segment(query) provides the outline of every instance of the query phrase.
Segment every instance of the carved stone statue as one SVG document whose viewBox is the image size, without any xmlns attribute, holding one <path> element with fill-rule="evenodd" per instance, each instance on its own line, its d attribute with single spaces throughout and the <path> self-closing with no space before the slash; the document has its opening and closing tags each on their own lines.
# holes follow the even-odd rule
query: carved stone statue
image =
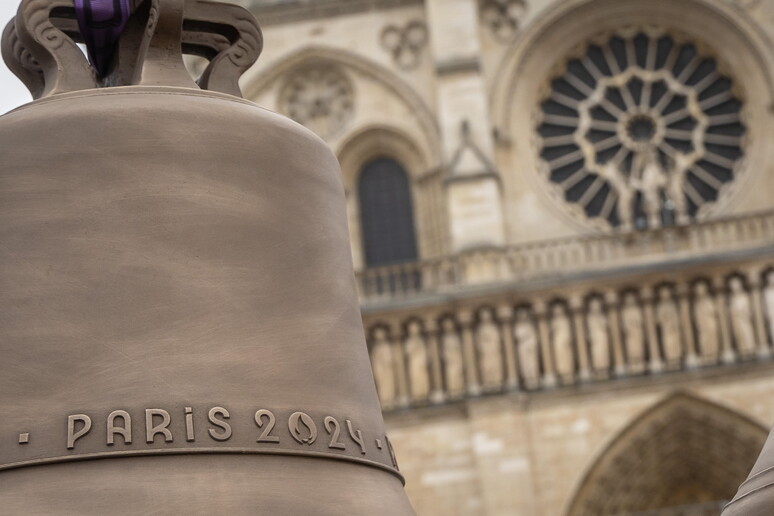
<svg viewBox="0 0 774 516">
<path fill-rule="evenodd" d="M 503 382 L 504 376 L 501 339 L 499 329 L 493 320 L 491 311 L 488 309 L 483 309 L 480 315 L 480 321 L 476 333 L 476 338 L 479 349 L 482 379 L 484 389 L 491 389 L 501 387 Z"/>
<path fill-rule="evenodd" d="M 537 333 L 527 308 L 521 308 L 516 312 L 514 330 L 514 336 L 518 351 L 518 358 L 521 374 L 525 387 L 529 389 L 538 388 L 540 379 L 539 358 L 539 346 Z"/>
<path fill-rule="evenodd" d="M 738 277 L 733 277 L 730 282 L 730 300 L 729 305 L 732 331 L 738 352 L 743 356 L 751 356 L 755 351 L 756 342 L 752 318 L 752 309 L 749 296 L 744 287 L 742 280 Z"/>
<path fill-rule="evenodd" d="M 659 297 L 656 308 L 656 317 L 660 335 L 664 359 L 668 367 L 678 367 L 682 356 L 682 349 L 681 342 L 679 313 L 670 288 L 666 286 L 659 289 Z"/>
<path fill-rule="evenodd" d="M 768 322 L 769 337 L 771 340 L 772 344 L 774 344 L 774 270 L 771 270 L 766 273 L 763 290 L 763 300 Z"/>
<path fill-rule="evenodd" d="M 651 146 L 638 155 L 639 161 L 639 167 L 634 171 L 636 175 L 631 182 L 634 187 L 642 193 L 643 207 L 648 219 L 648 223 L 649 227 L 656 227 L 660 225 L 662 204 L 662 192 L 668 185 L 668 178 L 659 160 L 657 151 L 655 147 Z"/>
<path fill-rule="evenodd" d="M 455 397 L 463 395 L 465 391 L 463 354 L 461 340 L 458 334 L 453 320 L 449 319 L 445 319 L 443 323 L 443 332 L 441 344 L 447 392 L 451 397 Z"/>
<path fill-rule="evenodd" d="M 694 311 L 694 320 L 697 332 L 699 351 L 702 359 L 705 363 L 716 362 L 719 355 L 719 331 L 718 316 L 714 299 L 706 282 L 701 282 L 696 284 L 695 289 L 695 295 L 693 307 Z"/>
<path fill-rule="evenodd" d="M 587 326 L 590 340 L 591 358 L 592 368 L 596 376 L 607 376 L 610 366 L 610 342 L 607 318 L 603 306 L 602 301 L 598 298 L 593 298 L 589 304 L 589 311 L 587 315 Z"/>
<path fill-rule="evenodd" d="M 418 401 L 427 399 L 430 390 L 428 353 L 424 337 L 421 332 L 421 328 L 418 322 L 412 321 L 409 325 L 407 338 L 405 342 L 406 353 L 408 358 L 408 368 L 411 400 Z"/>
<path fill-rule="evenodd" d="M 555 304 L 552 308 L 552 314 L 550 327 L 551 331 L 551 337 L 554 355 L 556 372 L 563 382 L 571 382 L 574 377 L 574 372 L 575 366 L 574 361 L 572 332 L 571 323 L 566 310 L 562 304 Z"/>
<path fill-rule="evenodd" d="M 634 208 L 634 203 L 636 202 L 635 191 L 624 176 L 621 173 L 619 164 L 611 160 L 599 166 L 600 175 L 609 181 L 615 190 L 618 196 L 618 201 L 616 204 L 617 215 L 623 229 L 629 229 L 633 226 Z"/>
<path fill-rule="evenodd" d="M 396 383 L 392 349 L 385 330 L 382 328 L 377 328 L 374 333 L 374 341 L 372 346 L 371 357 L 373 371 L 378 393 L 382 406 L 386 408 L 393 406 L 396 399 Z"/>
<path fill-rule="evenodd" d="M 678 152 L 672 164 L 668 180 L 667 190 L 667 194 L 674 207 L 675 219 L 678 223 L 684 223 L 687 219 L 687 209 L 685 193 L 685 175 L 688 168 L 692 165 L 695 160 L 694 154 L 686 154 Z"/>
<path fill-rule="evenodd" d="M 628 292 L 624 297 L 622 312 L 622 322 L 628 366 L 631 371 L 635 373 L 644 371 L 645 363 L 645 346 L 644 321 L 641 308 L 638 302 L 636 295 L 632 292 Z"/>
</svg>

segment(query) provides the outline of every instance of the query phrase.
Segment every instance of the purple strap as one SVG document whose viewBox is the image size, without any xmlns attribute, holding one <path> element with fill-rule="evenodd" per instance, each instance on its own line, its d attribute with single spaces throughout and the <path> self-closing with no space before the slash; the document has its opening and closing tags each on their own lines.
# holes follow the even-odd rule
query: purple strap
<svg viewBox="0 0 774 516">
<path fill-rule="evenodd" d="M 90 60 L 100 75 L 105 75 L 117 42 L 131 14 L 130 0 L 74 0 L 76 14 L 81 34 L 87 47 Z"/>
</svg>

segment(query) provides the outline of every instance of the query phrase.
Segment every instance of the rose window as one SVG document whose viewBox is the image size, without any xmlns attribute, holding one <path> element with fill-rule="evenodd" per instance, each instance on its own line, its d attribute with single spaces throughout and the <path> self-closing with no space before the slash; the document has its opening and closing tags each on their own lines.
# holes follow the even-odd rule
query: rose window
<svg viewBox="0 0 774 516">
<path fill-rule="evenodd" d="M 722 73 L 716 60 L 694 44 L 669 35 L 639 32 L 632 35 L 616 35 L 589 45 L 578 56 L 568 60 L 560 76 L 554 78 L 541 106 L 537 131 L 540 137 L 540 154 L 550 180 L 567 201 L 581 208 L 585 215 L 615 226 L 644 228 L 684 222 L 697 215 L 703 206 L 718 199 L 726 185 L 736 177 L 743 152 L 745 130 L 741 115 L 742 105 L 731 79 Z"/>
<path fill-rule="evenodd" d="M 303 69 L 291 76 L 284 86 L 280 95 L 280 106 L 289 117 L 302 124 L 323 138 L 330 138 L 340 132 L 353 115 L 354 111 L 353 90 L 350 82 L 346 76 L 335 67 L 328 65 L 318 65 Z"/>
</svg>

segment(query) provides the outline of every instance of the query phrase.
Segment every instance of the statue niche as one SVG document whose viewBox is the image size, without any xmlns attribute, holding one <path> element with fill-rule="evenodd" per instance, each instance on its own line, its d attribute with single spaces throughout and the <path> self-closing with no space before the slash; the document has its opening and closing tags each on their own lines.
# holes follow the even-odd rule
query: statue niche
<svg viewBox="0 0 774 516">
<path fill-rule="evenodd" d="M 643 314 L 636 295 L 634 292 L 627 292 L 624 296 L 622 311 L 623 332 L 625 339 L 625 346 L 629 370 L 633 373 L 642 373 L 645 369 L 645 345 L 644 322 Z"/>
<path fill-rule="evenodd" d="M 428 353 L 424 337 L 421 332 L 421 327 L 417 321 L 412 321 L 408 327 L 408 335 L 405 342 L 406 353 L 408 360 L 408 368 L 410 389 L 410 393 L 412 401 L 423 401 L 428 398 L 430 387 L 428 367 L 429 365 Z"/>
<path fill-rule="evenodd" d="M 484 390 L 493 390 L 502 387 L 504 377 L 502 353 L 502 346 L 499 329 L 493 320 L 491 309 L 483 309 L 480 314 L 480 319 L 476 334 L 476 338 L 479 350 L 483 386 Z"/>
<path fill-rule="evenodd" d="M 375 381 L 379 398 L 383 408 L 390 408 L 395 404 L 396 398 L 396 381 L 392 349 L 384 328 L 377 328 L 374 332 L 374 336 L 371 354 L 371 358 Z"/>
<path fill-rule="evenodd" d="M 774 344 L 774 269 L 767 272 L 764 279 L 763 294 L 763 300 L 765 311 L 765 317 L 767 318 L 768 324 L 769 338 L 771 339 L 771 343 Z"/>
<path fill-rule="evenodd" d="M 443 321 L 442 325 L 443 333 L 441 339 L 442 356 L 444 365 L 444 373 L 447 393 L 450 397 L 455 398 L 462 396 L 465 392 L 464 371 L 463 353 L 461 340 L 458 334 L 456 326 L 452 319 L 448 318 Z"/>
<path fill-rule="evenodd" d="M 521 375 L 524 383 L 524 387 L 528 389 L 535 389 L 539 387 L 540 378 L 539 351 L 538 336 L 529 312 L 528 308 L 521 308 L 516 311 L 514 330 L 514 336 L 518 351 L 518 359 Z"/>
<path fill-rule="evenodd" d="M 737 350 L 741 357 L 748 358 L 754 354 L 755 350 L 756 341 L 752 318 L 752 308 L 749 295 L 745 289 L 744 283 L 740 277 L 735 276 L 729 281 L 730 290 L 729 309 L 732 331 Z"/>
<path fill-rule="evenodd" d="M 550 331 L 555 363 L 556 372 L 563 383 L 572 383 L 574 379 L 575 364 L 573 350 L 573 339 L 571 323 L 564 305 L 560 303 L 555 303 L 551 310 L 551 316 Z"/>
<path fill-rule="evenodd" d="M 719 341 L 720 337 L 718 319 L 718 315 L 714 298 L 706 281 L 701 281 L 696 284 L 694 288 L 694 295 L 693 312 L 698 344 L 702 363 L 707 364 L 716 363 L 719 357 L 720 346 Z"/>
<path fill-rule="evenodd" d="M 668 286 L 662 286 L 658 291 L 658 299 L 656 307 L 656 314 L 657 324 L 659 331 L 663 356 L 665 360 L 667 368 L 675 369 L 679 367 L 682 356 L 682 350 L 680 330 L 680 322 L 678 309 L 672 295 L 672 289 Z"/>
<path fill-rule="evenodd" d="M 594 375 L 599 378 L 604 378 L 608 377 L 611 363 L 610 354 L 610 345 L 609 328 L 603 304 L 601 299 L 595 297 L 591 299 L 586 319 L 591 351 L 591 363 Z"/>
</svg>

